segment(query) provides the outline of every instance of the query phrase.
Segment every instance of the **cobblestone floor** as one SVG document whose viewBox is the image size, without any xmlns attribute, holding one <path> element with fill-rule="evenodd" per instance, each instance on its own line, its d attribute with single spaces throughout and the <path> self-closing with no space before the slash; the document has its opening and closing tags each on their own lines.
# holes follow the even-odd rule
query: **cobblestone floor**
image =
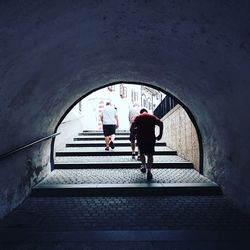
<svg viewBox="0 0 250 250">
<path fill-rule="evenodd" d="M 37 231 L 73 231 L 96 230 L 221 230 L 225 231 L 250 230 L 250 218 L 236 207 L 232 202 L 221 196 L 171 196 L 143 197 L 138 197 L 49 197 L 37 198 L 33 197 L 29 198 L 13 212 L 3 219 L 0 223 L 0 230 L 11 229 L 17 229 Z"/>
<path fill-rule="evenodd" d="M 94 184 L 122 184 L 145 183 L 146 179 L 146 174 L 141 173 L 139 169 L 56 169 L 51 172 L 41 183 L 46 184 Z M 207 178 L 199 174 L 196 170 L 192 169 L 152 169 L 153 176 L 153 180 L 151 180 L 151 183 L 210 183 L 211 181 Z"/>
</svg>

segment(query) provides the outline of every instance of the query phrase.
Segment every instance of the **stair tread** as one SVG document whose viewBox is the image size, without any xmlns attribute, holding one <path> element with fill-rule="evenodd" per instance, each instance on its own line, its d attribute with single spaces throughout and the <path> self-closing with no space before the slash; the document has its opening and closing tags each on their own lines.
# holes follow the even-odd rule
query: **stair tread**
<svg viewBox="0 0 250 250">
<path fill-rule="evenodd" d="M 61 150 L 56 151 L 59 152 L 101 152 L 99 153 L 107 152 L 106 150 L 105 152 L 105 147 L 87 147 L 81 148 L 83 147 L 75 148 L 69 148 L 67 147 Z M 112 149 L 110 148 L 109 152 L 131 152 L 131 148 L 128 146 L 126 147 L 115 147 L 115 149 Z M 173 150 L 165 146 L 156 146 L 155 149 L 155 151 L 162 151 L 171 152 L 175 152 L 175 150 Z"/>
<path fill-rule="evenodd" d="M 140 164 L 140 161 L 133 160 L 130 155 L 124 156 L 76 156 L 58 157 L 58 155 L 55 159 L 55 164 L 66 163 L 70 164 L 79 163 L 86 164 L 105 163 L 109 164 L 116 163 L 121 163 L 121 164 L 125 163 L 127 164 L 136 163 Z M 175 164 L 182 163 L 191 163 L 191 162 L 180 157 L 176 155 L 155 155 L 154 158 L 154 163 L 171 163 Z"/>
<path fill-rule="evenodd" d="M 58 169 L 52 171 L 39 185 L 50 184 L 132 184 L 145 183 L 146 179 L 146 174 L 141 173 L 139 169 L 129 169 L 123 168 L 125 169 L 72 169 L 68 170 L 62 169 L 58 170 Z M 177 183 L 205 183 L 216 184 L 204 176 L 200 174 L 194 169 L 156 169 L 152 169 L 153 176 L 153 180 L 149 181 L 152 183 L 164 184 Z"/>
<path fill-rule="evenodd" d="M 44 183 L 36 186 L 32 189 L 49 188 L 70 188 L 68 189 L 77 188 L 87 189 L 90 188 L 179 188 L 186 187 L 184 188 L 209 187 L 219 187 L 217 184 L 213 183 L 199 183 L 201 182 L 195 183 L 154 183 L 148 182 L 146 183 L 131 183 L 105 184 L 67 184 L 55 183 L 57 184 L 51 183 Z"/>
<path fill-rule="evenodd" d="M 75 145 L 73 146 L 82 145 L 82 146 L 89 145 L 98 145 L 105 146 L 105 143 L 103 139 L 103 141 L 85 140 L 83 141 L 73 141 L 66 144 L 67 145 Z M 130 141 L 128 140 L 118 140 L 120 141 L 116 141 L 115 143 L 116 147 L 118 145 L 123 146 L 121 145 L 130 146 Z M 155 146 L 165 146 L 166 148 L 166 143 L 164 142 L 156 142 Z"/>
<path fill-rule="evenodd" d="M 102 134 L 94 134 L 90 135 L 92 134 L 83 135 L 81 134 L 74 137 L 75 138 L 102 138 L 104 141 L 104 135 Z M 115 138 L 129 138 L 130 135 L 128 134 L 117 134 L 116 133 Z"/>
<path fill-rule="evenodd" d="M 69 170 L 53 170 L 44 180 L 34 187 L 33 187 L 31 195 L 36 196 L 89 196 L 132 195 L 182 195 L 186 194 L 189 195 L 200 194 L 221 195 L 221 190 L 219 186 L 205 177 L 201 175 L 194 169 L 186 169 L 182 170 L 178 169 L 152 169 L 153 177 L 151 181 L 146 181 L 146 174 L 141 173 L 139 169 L 117 169 L 113 170 L 107 169 L 87 169 L 83 170 L 75 169 Z"/>
<path fill-rule="evenodd" d="M 54 159 L 55 169 L 41 182 L 33 188 L 33 194 L 44 195 L 96 195 L 105 194 L 109 195 L 114 194 L 157 194 L 162 192 L 168 194 L 213 193 L 218 194 L 220 190 L 219 186 L 201 174 L 193 168 L 193 163 L 178 156 L 177 151 L 167 147 L 164 141 L 156 141 L 154 160 L 154 166 L 152 170 L 153 178 L 150 182 L 147 181 L 146 174 L 141 173 L 139 169 L 141 162 L 131 158 L 131 149 L 129 139 L 129 133 L 124 134 L 124 130 L 121 134 L 117 133 L 115 143 L 116 147 L 105 152 L 104 137 L 102 133 L 90 132 L 84 134 L 80 133 L 70 142 L 68 142 L 64 148 L 56 151 L 56 155 Z M 146 189 L 151 191 L 145 192 Z"/>
</svg>

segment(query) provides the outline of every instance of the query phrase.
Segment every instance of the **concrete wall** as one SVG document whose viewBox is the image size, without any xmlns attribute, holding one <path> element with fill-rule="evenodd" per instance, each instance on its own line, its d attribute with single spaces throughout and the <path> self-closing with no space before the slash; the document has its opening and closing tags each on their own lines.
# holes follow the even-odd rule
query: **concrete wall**
<svg viewBox="0 0 250 250">
<path fill-rule="evenodd" d="M 225 194 L 230 197 L 242 207 L 250 211 L 250 173 L 248 152 L 250 151 L 249 138 L 250 121 L 248 108 L 250 104 L 250 36 L 249 1 L 215 0 L 148 1 L 140 0 L 132 1 L 116 0 L 102 1 L 98 0 L 74 1 L 58 0 L 16 1 L 0 1 L 0 108 L 0 152 L 3 153 L 23 144 L 53 133 L 62 116 L 76 100 L 96 89 L 118 81 L 144 83 L 171 93 L 180 100 L 192 113 L 201 133 L 204 153 L 204 174 L 221 185 Z M 18 205 L 26 196 L 34 182 L 31 173 L 36 168 L 36 180 L 43 178 L 44 173 L 50 170 L 50 143 L 43 143 L 39 146 L 21 152 L 0 162 L 0 188 L 1 192 L 0 217 Z"/>
<path fill-rule="evenodd" d="M 199 143 L 197 134 L 194 126 L 191 120 L 188 115 L 185 111 L 180 105 L 177 105 L 161 119 L 164 124 L 164 129 L 163 140 L 166 142 L 167 146 L 177 151 L 178 155 L 187 160 L 193 162 L 195 168 L 198 172 L 200 169 L 200 160 Z"/>
<path fill-rule="evenodd" d="M 76 104 L 76 105 L 67 115 L 63 120 L 59 126 L 56 132 L 57 132 L 61 133 L 55 138 L 54 147 L 54 153 L 59 150 L 65 148 L 65 144 L 69 142 L 73 137 L 77 136 L 80 131 L 81 133 L 83 129 L 85 124 L 88 123 L 88 117 L 85 116 L 83 112 L 79 111 L 79 104 Z"/>
</svg>

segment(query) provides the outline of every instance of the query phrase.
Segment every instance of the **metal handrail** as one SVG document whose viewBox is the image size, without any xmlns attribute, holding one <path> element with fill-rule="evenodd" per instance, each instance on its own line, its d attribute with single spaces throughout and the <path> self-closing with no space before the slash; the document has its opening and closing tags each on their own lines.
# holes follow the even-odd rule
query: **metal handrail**
<svg viewBox="0 0 250 250">
<path fill-rule="evenodd" d="M 170 96 L 166 95 L 164 99 L 162 101 L 156 108 L 154 111 L 154 115 L 158 117 L 160 119 L 172 109 L 178 104 L 179 104 L 177 100 L 174 98 Z"/>
<path fill-rule="evenodd" d="M 49 139 L 52 138 L 53 138 L 60 134 L 60 132 L 56 133 L 55 133 L 51 135 L 47 136 L 33 142 L 17 148 L 6 153 L 0 155 L 0 159 L 6 158 L 6 157 L 22 150 L 29 147 L 33 146 L 33 145 Z"/>
</svg>

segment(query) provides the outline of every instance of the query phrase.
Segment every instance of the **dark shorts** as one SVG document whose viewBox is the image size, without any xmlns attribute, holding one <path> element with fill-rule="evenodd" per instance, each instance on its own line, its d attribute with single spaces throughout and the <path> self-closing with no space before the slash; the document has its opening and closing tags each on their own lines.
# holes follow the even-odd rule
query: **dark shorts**
<svg viewBox="0 0 250 250">
<path fill-rule="evenodd" d="M 116 126 L 117 125 L 103 125 L 103 130 L 104 136 L 109 136 L 113 134 L 115 134 Z"/>
<path fill-rule="evenodd" d="M 130 127 L 130 135 L 129 140 L 134 143 L 136 139 L 136 130 L 134 125 L 132 124 Z"/>
<path fill-rule="evenodd" d="M 146 154 L 150 154 L 153 155 L 155 151 L 154 149 L 155 145 L 155 141 L 144 141 L 142 140 L 138 141 L 137 139 L 137 144 L 140 151 L 140 153 Z"/>
</svg>

